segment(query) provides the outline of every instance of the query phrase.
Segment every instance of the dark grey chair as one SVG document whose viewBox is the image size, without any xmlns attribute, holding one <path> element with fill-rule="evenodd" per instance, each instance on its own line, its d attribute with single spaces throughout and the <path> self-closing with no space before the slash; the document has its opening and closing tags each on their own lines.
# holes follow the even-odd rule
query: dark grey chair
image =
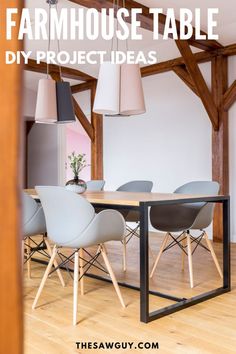
<svg viewBox="0 0 236 354">
<path fill-rule="evenodd" d="M 133 236 L 139 237 L 139 235 L 138 231 L 140 226 L 139 219 L 139 212 L 137 211 L 131 211 L 127 210 L 123 209 L 125 210 L 119 210 L 122 214 L 125 219 L 126 222 L 132 222 L 136 223 L 136 224 L 135 228 L 131 228 L 127 223 L 126 226 L 127 233 L 125 236 L 123 242 L 122 240 L 123 246 L 123 268 L 125 272 L 126 270 L 127 261 L 126 252 L 126 246 Z M 117 190 L 118 191 L 124 192 L 149 193 L 151 192 L 153 187 L 153 182 L 151 181 L 139 180 L 135 180 L 124 184 L 120 186 Z"/>
<path fill-rule="evenodd" d="M 102 191 L 104 187 L 105 183 L 105 181 L 103 180 L 91 180 L 86 182 L 87 187 L 87 191 Z"/>
<path fill-rule="evenodd" d="M 198 246 L 202 247 L 210 252 L 221 278 L 223 277 L 221 269 L 210 241 L 205 230 L 212 222 L 214 210 L 214 203 L 186 203 L 188 204 L 155 206 L 150 209 L 150 218 L 152 226 L 158 230 L 166 233 L 149 277 L 152 277 L 154 273 L 163 252 L 178 244 L 182 251 L 182 267 L 184 267 L 184 261 L 185 255 L 188 255 L 189 270 L 190 276 L 190 281 L 191 289 L 193 286 L 193 279 L 192 256 Z M 178 188 L 174 193 L 184 194 L 215 195 L 219 194 L 219 185 L 217 182 L 207 181 L 190 182 Z M 190 232 L 192 230 L 200 230 L 201 232 L 199 236 L 193 237 Z M 207 248 L 202 242 L 203 237 L 206 240 Z M 171 242 L 167 245 L 168 239 L 171 238 Z M 171 233 L 180 233 L 178 236 L 174 235 Z M 195 246 L 192 251 L 192 243 Z"/>
<path fill-rule="evenodd" d="M 38 251 L 48 257 L 48 254 L 44 251 L 42 246 L 46 243 L 47 250 L 50 256 L 51 254 L 51 248 L 47 239 L 45 236 L 46 234 L 46 223 L 43 209 L 41 205 L 34 200 L 31 196 L 24 192 L 22 193 L 23 213 L 23 248 L 23 256 L 26 248 L 26 259 L 24 259 L 24 263 L 27 263 L 28 274 L 28 278 L 32 277 L 31 276 L 31 259 L 34 254 Z M 60 269 L 57 269 L 57 273 L 61 282 L 64 287 L 65 285 L 63 278 L 61 274 Z M 38 243 L 32 237 L 38 235 L 42 235 L 42 241 Z M 57 267 L 58 265 L 57 263 L 55 259 L 54 266 Z"/>
</svg>

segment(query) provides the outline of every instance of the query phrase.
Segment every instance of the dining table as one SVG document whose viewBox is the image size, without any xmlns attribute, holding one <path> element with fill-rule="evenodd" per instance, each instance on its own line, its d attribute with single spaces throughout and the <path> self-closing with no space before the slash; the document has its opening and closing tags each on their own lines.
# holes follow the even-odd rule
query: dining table
<svg viewBox="0 0 236 354">
<path fill-rule="evenodd" d="M 140 248 L 139 246 L 140 261 L 139 266 L 140 280 L 139 287 L 125 282 L 119 282 L 119 285 L 140 291 L 140 321 L 146 323 L 181 310 L 225 293 L 231 291 L 230 272 L 230 197 L 227 195 L 197 195 L 170 193 L 143 193 L 112 191 L 87 191 L 80 195 L 87 199 L 94 207 L 119 210 L 136 210 L 139 212 L 140 228 Z M 149 231 L 150 227 L 149 222 L 149 211 L 150 207 L 158 205 L 172 205 L 190 203 L 200 203 L 198 202 L 211 203 L 218 203 L 222 204 L 222 215 L 223 225 L 222 229 L 223 255 L 223 273 L 222 286 L 200 294 L 186 298 L 187 297 L 179 297 L 149 289 Z M 150 295 L 158 296 L 175 302 L 170 305 L 150 311 Z M 36 190 L 27 188 L 26 192 L 36 199 L 39 199 Z M 96 278 L 108 281 L 108 280 L 96 274 Z"/>
</svg>

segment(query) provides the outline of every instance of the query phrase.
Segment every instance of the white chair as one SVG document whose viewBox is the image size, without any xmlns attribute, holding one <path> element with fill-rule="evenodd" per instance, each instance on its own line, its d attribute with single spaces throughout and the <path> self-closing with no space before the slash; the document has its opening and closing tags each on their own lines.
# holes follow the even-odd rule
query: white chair
<svg viewBox="0 0 236 354">
<path fill-rule="evenodd" d="M 39 252 L 47 257 L 49 256 L 43 249 L 43 245 L 45 244 L 47 248 L 49 255 L 51 255 L 51 249 L 47 239 L 45 236 L 46 234 L 46 225 L 45 218 L 42 206 L 37 203 L 31 196 L 24 192 L 22 193 L 23 213 L 23 253 L 24 259 L 25 245 L 26 247 L 26 258 L 23 263 L 27 263 L 28 274 L 28 278 L 32 277 L 31 276 L 31 259 L 35 252 Z M 65 285 L 63 278 L 61 274 L 60 269 L 57 269 L 57 270 L 57 273 L 63 287 Z M 43 237 L 42 241 L 38 243 L 32 237 L 37 235 L 42 235 Z M 58 265 L 55 259 L 54 266 L 57 268 Z"/>
<path fill-rule="evenodd" d="M 52 256 L 49 263 L 42 280 L 33 304 L 32 308 L 35 308 L 49 274 L 50 274 L 51 268 L 59 249 L 63 247 L 73 249 L 73 253 L 69 258 L 74 258 L 74 291 L 73 314 L 73 324 L 76 325 L 77 321 L 78 286 L 79 274 L 79 262 L 80 264 L 80 276 L 82 281 L 83 277 L 86 272 L 84 264 L 83 249 L 92 246 L 99 245 L 99 248 L 93 260 L 89 262 L 89 269 L 91 263 L 95 261 L 100 254 L 102 255 L 105 265 L 110 276 L 119 299 L 122 306 L 125 307 L 123 299 L 116 279 L 104 249 L 104 243 L 113 240 L 122 241 L 125 231 L 125 222 L 122 216 L 118 211 L 112 210 L 105 210 L 96 215 L 92 205 L 83 197 L 62 187 L 38 186 L 36 189 L 40 198 L 45 214 L 48 236 L 49 239 L 55 244 L 53 248 Z"/>
<path fill-rule="evenodd" d="M 140 219 L 139 211 L 134 210 L 130 210 L 122 209 L 124 210 L 120 210 L 120 211 L 125 219 L 126 223 L 126 230 L 127 232 L 123 241 L 122 240 L 123 246 L 123 270 L 126 271 L 127 265 L 127 252 L 126 250 L 128 242 L 130 241 L 133 236 L 139 238 L 139 231 L 140 223 L 139 219 Z M 151 181 L 139 180 L 135 180 L 126 183 L 120 186 L 117 190 L 118 191 L 124 192 L 141 193 L 149 193 L 151 192 L 153 187 L 153 182 Z M 134 223 L 136 224 L 134 228 L 130 227 L 127 223 L 129 222 Z"/>
<path fill-rule="evenodd" d="M 86 182 L 88 192 L 89 191 L 102 191 L 104 187 L 105 183 L 105 181 L 103 180 L 91 180 Z"/>
</svg>

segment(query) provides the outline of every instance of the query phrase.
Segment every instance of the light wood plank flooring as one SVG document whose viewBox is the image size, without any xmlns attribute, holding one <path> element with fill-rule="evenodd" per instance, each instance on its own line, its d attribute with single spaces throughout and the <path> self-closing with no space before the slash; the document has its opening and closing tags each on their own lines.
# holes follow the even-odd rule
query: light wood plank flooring
<svg viewBox="0 0 236 354">
<path fill-rule="evenodd" d="M 85 277 L 85 296 L 79 295 L 78 323 L 76 327 L 72 326 L 73 281 L 67 273 L 63 271 L 67 286 L 62 288 L 55 273 L 47 282 L 36 310 L 32 310 L 31 306 L 45 268 L 44 265 L 32 262 L 32 278 L 27 280 L 27 271 L 25 266 L 24 276 L 25 282 L 24 290 L 25 320 L 25 354 L 51 354 L 94 353 L 98 350 L 77 350 L 75 341 L 94 342 L 114 341 L 145 342 L 159 342 L 160 350 L 134 350 L 135 353 L 143 353 L 154 352 L 161 353 L 202 354 L 206 353 L 217 354 L 236 353 L 236 245 L 232 245 L 232 292 L 221 296 L 148 324 L 139 323 L 139 292 L 125 288 L 120 288 L 127 306 L 126 310 L 121 307 L 112 285 L 108 283 Z M 168 292 L 174 295 L 189 297 L 216 287 L 220 286 L 221 282 L 219 276 L 209 253 L 199 247 L 193 258 L 195 288 L 190 290 L 189 283 L 187 258 L 185 264 L 185 269 L 181 272 L 181 254 L 179 248 L 175 248 L 164 254 L 160 261 L 158 269 L 150 283 L 151 288 L 159 291 Z M 138 284 L 139 263 L 138 256 L 138 239 L 133 238 L 127 247 L 128 260 L 126 274 L 122 270 L 122 246 L 118 243 L 107 244 L 108 255 L 116 275 L 118 279 Z M 164 306 L 173 303 L 150 295 L 151 309 Z M 151 234 L 151 249 L 157 254 L 163 235 Z M 214 248 L 221 264 L 222 256 L 221 244 L 214 244 Z M 102 351 L 109 353 L 124 353 L 129 351 L 119 350 Z M 153 262 L 150 257 L 150 266 Z"/>
</svg>

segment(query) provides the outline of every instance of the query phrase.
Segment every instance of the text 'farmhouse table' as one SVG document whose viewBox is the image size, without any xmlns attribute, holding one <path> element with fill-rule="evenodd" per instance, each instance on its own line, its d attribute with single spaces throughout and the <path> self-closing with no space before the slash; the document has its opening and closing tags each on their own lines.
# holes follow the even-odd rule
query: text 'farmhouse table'
<svg viewBox="0 0 236 354">
<path fill-rule="evenodd" d="M 229 196 L 221 196 L 191 195 L 156 193 L 141 193 L 121 192 L 117 191 L 111 192 L 107 191 L 91 192 L 89 191 L 82 194 L 90 203 L 97 207 L 116 209 L 138 210 L 140 214 L 140 287 L 136 287 L 125 283 L 119 283 L 120 285 L 134 289 L 140 290 L 140 321 L 146 323 L 180 310 L 212 298 L 226 292 L 230 291 L 230 200 Z M 149 207 L 157 205 L 164 205 L 188 203 L 196 203 L 198 202 L 208 202 L 221 203 L 223 207 L 223 282 L 222 287 L 212 290 L 190 298 L 178 298 L 171 295 L 149 290 L 149 213 L 148 211 Z M 159 309 L 150 313 L 149 310 L 149 294 L 156 295 L 176 302 L 175 304 Z M 38 198 L 37 194 L 35 190 L 25 190 L 36 199 Z M 106 280 L 104 278 L 97 276 L 95 277 Z"/>
</svg>

